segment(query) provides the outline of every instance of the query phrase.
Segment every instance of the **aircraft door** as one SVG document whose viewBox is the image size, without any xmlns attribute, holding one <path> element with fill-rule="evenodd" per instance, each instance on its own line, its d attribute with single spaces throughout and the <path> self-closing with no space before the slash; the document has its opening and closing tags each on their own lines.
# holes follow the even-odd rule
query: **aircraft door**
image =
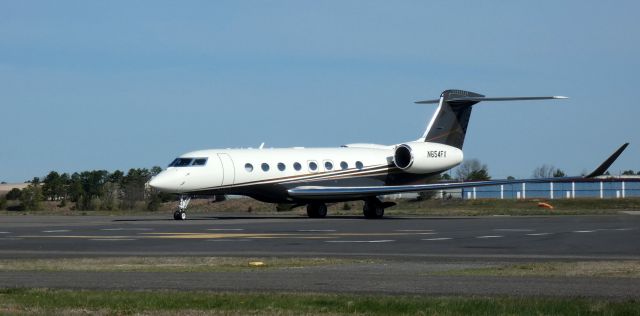
<svg viewBox="0 0 640 316">
<path fill-rule="evenodd" d="M 221 153 L 217 155 L 222 164 L 223 174 L 222 185 L 230 185 L 234 184 L 235 180 L 235 169 L 233 161 L 229 155 L 227 154 Z"/>
</svg>

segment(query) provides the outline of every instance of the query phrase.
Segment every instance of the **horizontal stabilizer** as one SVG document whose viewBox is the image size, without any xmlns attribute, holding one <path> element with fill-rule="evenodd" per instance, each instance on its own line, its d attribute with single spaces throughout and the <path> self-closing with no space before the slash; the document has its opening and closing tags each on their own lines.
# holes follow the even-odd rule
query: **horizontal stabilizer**
<svg viewBox="0 0 640 316">
<path fill-rule="evenodd" d="M 470 102 L 493 101 L 510 101 L 533 100 L 537 100 L 560 99 L 568 99 L 568 97 L 562 96 L 542 96 L 540 97 L 457 97 L 446 100 L 446 102 L 452 103 L 461 102 Z M 417 101 L 413 103 L 420 104 L 438 104 L 440 101 L 440 99 L 434 99 L 432 100 Z"/>
</svg>

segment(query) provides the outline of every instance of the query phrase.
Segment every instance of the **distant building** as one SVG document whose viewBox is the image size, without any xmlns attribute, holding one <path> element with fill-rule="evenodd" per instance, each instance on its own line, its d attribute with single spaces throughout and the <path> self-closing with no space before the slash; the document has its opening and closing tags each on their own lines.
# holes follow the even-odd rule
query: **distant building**
<svg viewBox="0 0 640 316">
<path fill-rule="evenodd" d="M 15 188 L 17 188 L 21 190 L 27 187 L 30 183 L 19 183 L 15 184 L 0 184 L 0 197 L 4 196 L 10 191 Z"/>
</svg>

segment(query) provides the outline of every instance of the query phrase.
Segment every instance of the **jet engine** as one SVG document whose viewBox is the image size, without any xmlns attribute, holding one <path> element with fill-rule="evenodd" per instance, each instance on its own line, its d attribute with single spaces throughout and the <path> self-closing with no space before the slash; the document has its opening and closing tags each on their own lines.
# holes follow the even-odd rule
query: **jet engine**
<svg viewBox="0 0 640 316">
<path fill-rule="evenodd" d="M 450 146 L 438 143 L 420 142 L 411 142 L 409 143 L 401 144 L 396 147 L 394 151 L 393 161 L 396 167 L 408 173 L 421 174 L 439 172 L 452 168 L 461 163 L 463 159 L 463 153 L 460 149 Z"/>
</svg>

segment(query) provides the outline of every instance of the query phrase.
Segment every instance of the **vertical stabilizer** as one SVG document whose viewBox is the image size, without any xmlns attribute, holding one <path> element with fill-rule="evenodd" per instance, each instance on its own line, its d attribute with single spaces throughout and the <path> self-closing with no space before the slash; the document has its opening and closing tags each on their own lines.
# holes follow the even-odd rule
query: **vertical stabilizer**
<svg viewBox="0 0 640 316">
<path fill-rule="evenodd" d="M 482 98 L 484 95 L 462 90 L 445 90 L 441 95 L 438 103 L 439 105 L 436 111 L 423 135 L 419 140 L 420 141 L 439 143 L 449 145 L 461 149 L 463 145 L 473 105 L 479 102 L 474 100 L 459 100 L 466 98 Z M 425 101 L 417 103 L 433 103 L 433 101 Z"/>
</svg>

